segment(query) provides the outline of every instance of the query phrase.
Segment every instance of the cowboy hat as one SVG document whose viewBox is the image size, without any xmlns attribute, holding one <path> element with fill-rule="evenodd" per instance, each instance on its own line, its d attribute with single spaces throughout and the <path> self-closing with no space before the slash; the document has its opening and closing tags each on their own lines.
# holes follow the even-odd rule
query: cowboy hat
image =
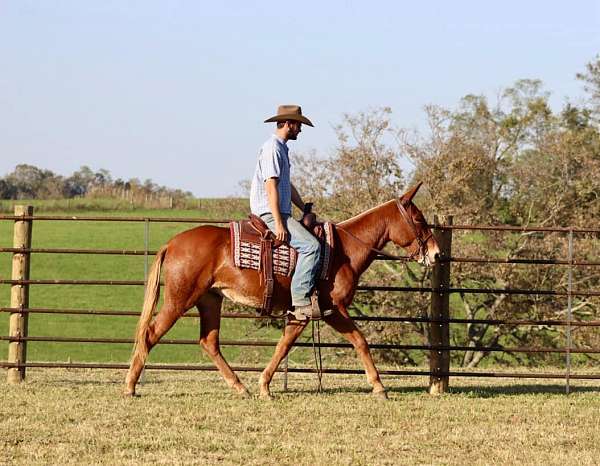
<svg viewBox="0 0 600 466">
<path fill-rule="evenodd" d="M 306 124 L 312 127 L 315 127 L 310 120 L 302 115 L 301 107 L 296 105 L 282 105 L 278 107 L 276 115 L 264 121 L 266 123 L 271 122 L 288 121 L 286 120 L 298 121 L 302 123 Z"/>
</svg>

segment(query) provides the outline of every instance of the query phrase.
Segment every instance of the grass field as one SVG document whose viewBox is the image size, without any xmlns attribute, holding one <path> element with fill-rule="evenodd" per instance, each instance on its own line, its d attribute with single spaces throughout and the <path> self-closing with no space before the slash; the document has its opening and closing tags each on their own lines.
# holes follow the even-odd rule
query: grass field
<svg viewBox="0 0 600 466">
<path fill-rule="evenodd" d="M 566 397 L 561 386 L 520 380 L 452 379 L 452 393 L 438 397 L 429 396 L 423 390 L 425 378 L 388 378 L 383 381 L 389 386 L 390 401 L 381 401 L 368 395 L 363 376 L 324 376 L 325 393 L 316 394 L 314 377 L 291 374 L 289 392 L 281 392 L 281 375 L 276 376 L 273 385 L 276 401 L 237 398 L 215 373 L 167 373 L 163 371 L 147 371 L 145 384 L 140 388 L 141 399 L 120 398 L 124 373 L 119 371 L 57 370 L 32 370 L 26 383 L 11 387 L 0 379 L 0 464 L 132 464 L 365 465 L 478 465 L 499 464 L 596 465 L 600 456 L 600 389 L 596 384 L 578 383 L 576 392 Z M 257 374 L 242 374 L 251 390 L 256 393 Z"/>
</svg>

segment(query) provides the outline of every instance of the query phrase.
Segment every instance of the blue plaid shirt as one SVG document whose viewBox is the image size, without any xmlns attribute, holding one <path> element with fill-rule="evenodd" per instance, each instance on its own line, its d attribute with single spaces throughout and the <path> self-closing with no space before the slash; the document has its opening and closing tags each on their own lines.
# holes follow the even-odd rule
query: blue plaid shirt
<svg viewBox="0 0 600 466">
<path fill-rule="evenodd" d="M 271 212 L 265 187 L 265 181 L 271 178 L 278 178 L 279 208 L 281 214 L 286 214 L 291 215 L 292 210 L 291 193 L 290 164 L 288 153 L 288 148 L 285 142 L 273 134 L 270 139 L 263 144 L 260 150 L 256 167 L 251 186 L 250 197 L 250 204 L 251 212 L 256 215 L 260 215 Z"/>
</svg>

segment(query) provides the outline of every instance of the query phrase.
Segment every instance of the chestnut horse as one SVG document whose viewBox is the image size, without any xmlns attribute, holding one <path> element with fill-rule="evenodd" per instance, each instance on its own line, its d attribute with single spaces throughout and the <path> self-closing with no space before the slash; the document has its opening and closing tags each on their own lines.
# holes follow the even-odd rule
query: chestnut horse
<svg viewBox="0 0 600 466">
<path fill-rule="evenodd" d="M 226 297 L 235 302 L 257 308 L 261 307 L 263 288 L 257 270 L 238 269 L 232 261 L 229 229 L 215 226 L 199 226 L 176 235 L 158 251 L 149 275 L 143 309 L 137 327 L 133 354 L 126 380 L 126 394 L 134 395 L 136 385 L 150 350 L 184 313 L 195 305 L 200 313 L 200 344 L 210 357 L 229 386 L 242 395 L 249 395 L 247 390 L 222 355 L 219 346 L 219 335 L 222 299 Z M 390 241 L 408 250 L 411 256 L 427 266 L 436 260 L 439 249 L 421 212 L 411 201 L 420 187 L 420 183 L 399 198 L 389 201 L 336 225 L 336 242 L 330 279 L 318 283 L 320 309 L 334 309 L 333 315 L 323 318 L 325 322 L 339 332 L 353 344 L 364 366 L 368 382 L 373 386 L 373 394 L 386 397 L 385 390 L 371 356 L 366 340 L 349 315 L 347 310 L 351 303 L 361 274 L 367 269 L 381 249 Z M 269 385 L 279 364 L 306 326 L 308 322 L 289 321 L 268 365 L 260 375 L 260 397 L 271 398 Z M 273 294 L 273 309 L 285 311 L 291 307 L 290 278 L 276 275 Z M 165 273 L 165 299 L 160 312 L 152 319 L 159 298 L 161 265 Z"/>
</svg>

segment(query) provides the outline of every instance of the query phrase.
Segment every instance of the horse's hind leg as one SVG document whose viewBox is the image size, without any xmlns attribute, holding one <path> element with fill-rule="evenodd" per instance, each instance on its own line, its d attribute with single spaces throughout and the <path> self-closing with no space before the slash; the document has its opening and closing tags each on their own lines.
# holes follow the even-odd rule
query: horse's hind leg
<svg viewBox="0 0 600 466">
<path fill-rule="evenodd" d="M 363 335 L 349 316 L 345 315 L 345 312 L 335 312 L 330 316 L 325 318 L 326 323 L 342 334 L 355 348 L 364 366 L 368 382 L 373 388 L 373 394 L 387 398 L 386 392 L 372 358 L 368 344 Z"/>
<path fill-rule="evenodd" d="M 146 340 L 149 351 L 158 343 L 160 339 L 174 324 L 185 311 L 185 309 L 165 301 L 160 311 L 149 325 Z M 142 361 L 140 358 L 134 357 L 131 362 L 130 368 L 126 378 L 126 394 L 135 395 L 135 387 L 145 364 L 145 357 Z"/>
<path fill-rule="evenodd" d="M 219 343 L 219 336 L 221 313 L 221 307 L 223 298 L 219 295 L 208 291 L 197 303 L 201 321 L 200 326 L 200 343 L 202 347 L 212 360 L 225 380 L 227 384 L 239 394 L 243 396 L 249 396 L 249 392 L 226 361 L 221 353 Z"/>
</svg>

